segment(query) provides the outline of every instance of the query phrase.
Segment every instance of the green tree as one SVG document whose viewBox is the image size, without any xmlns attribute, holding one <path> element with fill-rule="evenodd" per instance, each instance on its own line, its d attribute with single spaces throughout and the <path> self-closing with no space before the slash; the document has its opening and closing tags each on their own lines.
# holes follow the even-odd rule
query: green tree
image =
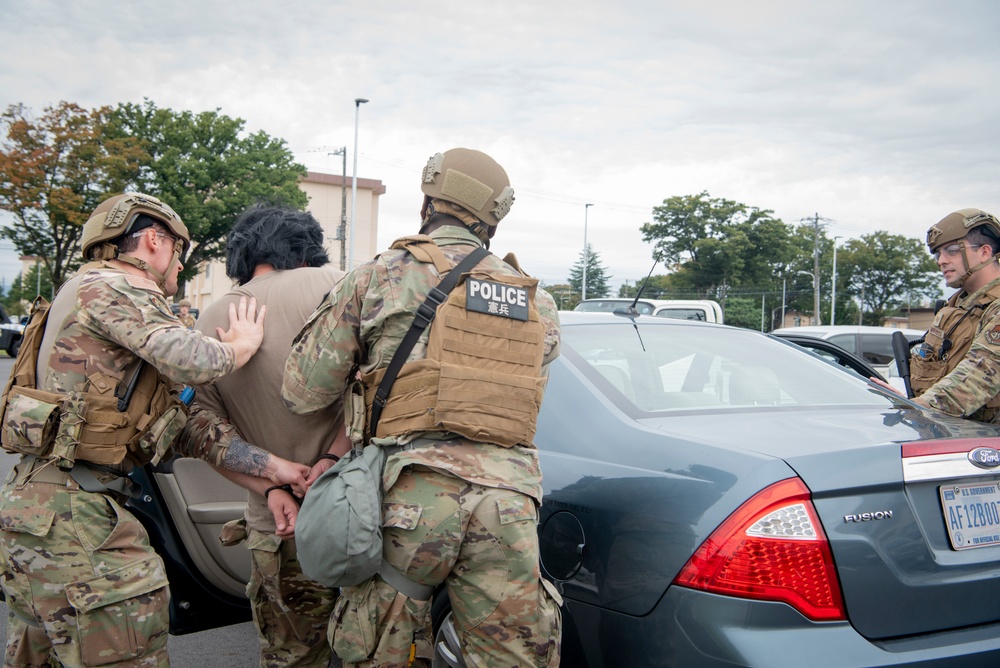
<svg viewBox="0 0 1000 668">
<path fill-rule="evenodd" d="M 739 297 L 732 297 L 727 300 L 724 315 L 725 324 L 740 327 L 759 330 L 761 326 L 761 308 L 760 301 L 752 299 Z"/>
<path fill-rule="evenodd" d="M 654 222 L 643 224 L 640 229 L 645 241 L 654 243 L 654 255 L 659 255 L 671 270 L 673 288 L 690 291 L 709 298 L 724 297 L 727 288 L 740 285 L 773 286 L 776 276 L 780 276 L 795 257 L 795 248 L 792 242 L 792 228 L 773 216 L 773 212 L 721 198 L 712 198 L 706 191 L 696 195 L 670 197 L 653 209 Z"/>
<path fill-rule="evenodd" d="M 572 287 L 567 283 L 548 285 L 542 284 L 541 287 L 549 293 L 554 299 L 559 310 L 573 310 L 580 300 L 580 294 L 574 292 Z"/>
<path fill-rule="evenodd" d="M 849 292 L 862 300 L 863 324 L 881 325 L 887 317 L 896 312 L 908 299 L 935 298 L 940 295 L 938 268 L 920 240 L 892 234 L 884 231 L 879 231 L 849 241 L 838 255 L 838 274 L 843 274 L 844 282 Z"/>
<path fill-rule="evenodd" d="M 309 199 L 297 185 L 306 172 L 303 166 L 294 162 L 292 154 L 282 139 L 275 138 L 262 131 L 248 134 L 244 131 L 245 120 L 222 115 L 219 110 L 197 113 L 159 108 L 149 99 L 140 104 L 121 104 L 113 111 L 113 120 L 118 136 L 138 139 L 151 158 L 135 180 L 136 188 L 160 198 L 176 211 L 189 229 L 193 243 L 183 260 L 185 268 L 181 275 L 182 283 L 196 275 L 198 263 L 224 257 L 225 238 L 237 216 L 249 206 L 262 201 L 304 209 Z"/>
<path fill-rule="evenodd" d="M 26 273 L 19 273 L 14 279 L 2 300 L 8 312 L 12 315 L 20 315 L 27 314 L 34 299 L 39 295 L 49 300 L 53 299 L 54 293 L 53 285 L 49 273 L 43 264 L 35 263 L 30 267 Z"/>
<path fill-rule="evenodd" d="M 611 290 L 609 284 L 610 277 L 605 267 L 601 264 L 599 255 L 589 243 L 585 250 L 581 252 L 578 260 L 571 270 L 569 279 L 569 283 L 575 295 L 582 295 L 583 277 L 583 272 L 585 257 L 587 265 L 587 298 L 599 298 L 608 296 Z"/>
<path fill-rule="evenodd" d="M 21 254 L 41 257 L 50 281 L 59 286 L 81 262 L 80 243 L 83 225 L 95 207 L 110 194 L 123 191 L 127 183 L 138 174 L 140 164 L 148 158 L 133 139 L 126 137 L 110 137 L 108 133 L 109 107 L 89 111 L 69 102 L 62 102 L 53 107 L 46 107 L 40 117 L 35 118 L 29 108 L 20 104 L 10 105 L 0 119 L 4 137 L 0 146 L 0 208 L 13 214 L 12 224 L 0 230 L 0 234 L 11 240 Z"/>
</svg>

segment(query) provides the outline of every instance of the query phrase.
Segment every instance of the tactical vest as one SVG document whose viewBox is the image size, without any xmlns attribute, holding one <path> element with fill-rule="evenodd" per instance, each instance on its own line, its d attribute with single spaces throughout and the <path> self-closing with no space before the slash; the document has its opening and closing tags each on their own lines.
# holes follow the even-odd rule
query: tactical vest
<svg viewBox="0 0 1000 668">
<path fill-rule="evenodd" d="M 405 363 L 393 385 L 374 437 L 395 437 L 420 432 L 451 432 L 478 442 L 492 443 L 504 446 L 531 445 L 546 381 L 541 375 L 545 333 L 534 299 L 538 281 L 524 274 L 516 275 L 479 266 L 464 276 L 439 307 L 430 327 L 426 359 Z M 391 248 L 405 248 L 418 262 L 433 263 L 442 276 L 453 266 L 428 236 L 419 235 L 398 240 Z M 370 424 L 371 407 L 385 368 L 364 375 L 366 424 Z"/>
<path fill-rule="evenodd" d="M 911 385 L 917 397 L 955 369 L 966 355 L 979 329 L 979 325 L 987 308 L 1000 298 L 1000 281 L 988 285 L 982 290 L 970 296 L 961 297 L 961 292 L 955 293 L 937 313 L 932 325 L 928 330 L 923 344 L 912 349 L 910 362 Z M 984 407 L 992 409 L 1000 408 L 1000 395 L 987 401 Z M 967 302 L 963 307 L 962 302 Z"/>
<path fill-rule="evenodd" d="M 77 460 L 96 464 L 118 466 L 128 458 L 132 466 L 158 462 L 184 424 L 186 413 L 171 384 L 151 365 L 139 359 L 127 368 L 120 378 L 100 373 L 89 375 L 84 390 L 65 394 L 37 390 L 37 364 L 45 330 L 50 314 L 50 304 L 39 296 L 33 305 L 30 320 L 24 332 L 20 351 L 0 402 L 0 446 L 7 451 L 55 460 L 60 468 L 69 469 Z M 85 266 L 62 289 L 74 293 L 84 273 L 95 267 L 117 269 L 104 263 L 92 263 Z M 69 311 L 57 315 L 53 322 L 58 328 Z M 56 300 L 62 307 L 74 308 L 73 300 Z"/>
</svg>

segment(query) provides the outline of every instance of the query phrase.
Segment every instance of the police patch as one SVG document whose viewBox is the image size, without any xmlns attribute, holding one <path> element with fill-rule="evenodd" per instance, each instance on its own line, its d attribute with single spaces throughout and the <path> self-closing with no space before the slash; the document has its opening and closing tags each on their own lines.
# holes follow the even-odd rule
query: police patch
<svg viewBox="0 0 1000 668">
<path fill-rule="evenodd" d="M 1000 325 L 996 325 L 991 329 L 984 332 L 984 336 L 987 342 L 992 345 L 1000 345 Z"/>
<path fill-rule="evenodd" d="M 525 321 L 529 320 L 528 295 L 528 290 L 524 288 L 488 281 L 469 278 L 466 282 L 466 310 Z"/>
</svg>

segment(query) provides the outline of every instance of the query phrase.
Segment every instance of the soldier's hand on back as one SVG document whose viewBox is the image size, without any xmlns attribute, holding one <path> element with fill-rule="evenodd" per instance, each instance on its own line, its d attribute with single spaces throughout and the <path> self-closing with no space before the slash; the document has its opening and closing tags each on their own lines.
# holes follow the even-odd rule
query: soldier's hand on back
<svg viewBox="0 0 1000 668">
<path fill-rule="evenodd" d="M 220 327 L 216 330 L 220 340 L 231 345 L 236 353 L 236 368 L 242 367 L 253 355 L 259 348 L 263 338 L 263 324 L 266 312 L 266 305 L 261 306 L 258 313 L 256 298 L 251 298 L 241 297 L 239 304 L 230 304 L 229 309 L 230 326 L 229 330 L 223 331 Z"/>
</svg>

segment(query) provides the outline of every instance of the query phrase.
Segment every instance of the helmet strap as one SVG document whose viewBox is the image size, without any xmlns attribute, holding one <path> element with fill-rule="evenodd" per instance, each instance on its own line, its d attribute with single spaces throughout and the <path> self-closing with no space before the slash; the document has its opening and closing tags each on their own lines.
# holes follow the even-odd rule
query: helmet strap
<svg viewBox="0 0 1000 668">
<path fill-rule="evenodd" d="M 961 288 L 970 276 L 981 269 L 999 260 L 997 255 L 992 256 L 986 260 L 970 268 L 970 264 L 967 247 L 963 244 L 962 249 L 963 264 L 967 269 L 964 274 L 954 281 L 948 284 L 948 287 L 955 288 Z"/>
<path fill-rule="evenodd" d="M 165 273 L 161 273 L 151 266 L 148 262 L 134 257 L 130 255 L 118 252 L 113 259 L 133 266 L 154 276 L 157 284 L 165 294 L 167 278 L 179 262 L 180 250 L 175 243 L 172 257 Z"/>
</svg>

